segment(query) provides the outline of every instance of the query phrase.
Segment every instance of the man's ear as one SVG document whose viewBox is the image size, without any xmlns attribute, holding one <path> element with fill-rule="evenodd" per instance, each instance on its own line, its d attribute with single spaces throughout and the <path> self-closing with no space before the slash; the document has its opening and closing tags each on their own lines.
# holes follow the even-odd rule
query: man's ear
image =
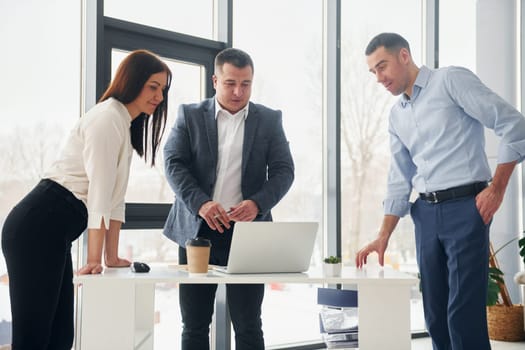
<svg viewBox="0 0 525 350">
<path fill-rule="evenodd" d="M 411 55 L 407 48 L 401 48 L 398 56 L 401 62 L 405 64 L 409 63 L 411 59 Z"/>
<path fill-rule="evenodd" d="M 213 75 L 212 76 L 213 87 L 216 89 L 217 85 L 217 81 L 218 81 L 217 77 L 215 74 Z"/>
</svg>

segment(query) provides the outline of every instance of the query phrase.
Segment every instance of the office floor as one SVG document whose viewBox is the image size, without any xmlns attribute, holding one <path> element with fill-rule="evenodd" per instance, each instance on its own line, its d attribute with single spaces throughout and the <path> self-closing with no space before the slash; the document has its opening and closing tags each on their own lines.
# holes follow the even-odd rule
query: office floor
<svg viewBox="0 0 525 350">
<path fill-rule="evenodd" d="M 492 350 L 525 350 L 525 341 L 519 342 L 512 342 L 492 341 L 491 339 L 491 346 Z M 412 346 L 411 350 L 432 350 L 432 346 L 431 341 L 429 337 L 421 338 L 412 340 Z"/>
<path fill-rule="evenodd" d="M 491 341 L 492 350 L 521 350 L 525 349 L 525 341 L 519 342 L 511 342 Z M 431 350 L 432 348 L 430 338 L 426 338 L 413 339 L 412 343 L 412 350 Z"/>
</svg>

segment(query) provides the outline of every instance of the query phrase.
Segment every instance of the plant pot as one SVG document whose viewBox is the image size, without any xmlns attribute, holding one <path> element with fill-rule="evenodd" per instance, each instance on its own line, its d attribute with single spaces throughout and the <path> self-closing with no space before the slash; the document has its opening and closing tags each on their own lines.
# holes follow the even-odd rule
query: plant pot
<svg viewBox="0 0 525 350">
<path fill-rule="evenodd" d="M 524 322 L 524 309 L 523 305 L 515 305 L 509 306 L 501 305 L 487 306 L 487 317 L 489 338 L 493 340 L 510 341 L 520 341 L 525 339 Z"/>
<path fill-rule="evenodd" d="M 324 276 L 329 277 L 337 277 L 341 276 L 342 264 L 343 263 L 334 263 L 336 264 L 328 263 L 323 263 L 323 272 Z"/>
</svg>

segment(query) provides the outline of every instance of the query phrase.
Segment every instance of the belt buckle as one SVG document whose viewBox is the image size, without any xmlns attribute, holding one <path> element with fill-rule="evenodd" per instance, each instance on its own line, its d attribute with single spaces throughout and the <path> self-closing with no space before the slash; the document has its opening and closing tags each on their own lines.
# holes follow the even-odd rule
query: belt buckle
<svg viewBox="0 0 525 350">
<path fill-rule="evenodd" d="M 430 203 L 435 204 L 439 203 L 439 200 L 437 196 L 437 192 L 431 192 L 431 193 L 433 197 L 431 200 L 429 200 Z"/>
</svg>

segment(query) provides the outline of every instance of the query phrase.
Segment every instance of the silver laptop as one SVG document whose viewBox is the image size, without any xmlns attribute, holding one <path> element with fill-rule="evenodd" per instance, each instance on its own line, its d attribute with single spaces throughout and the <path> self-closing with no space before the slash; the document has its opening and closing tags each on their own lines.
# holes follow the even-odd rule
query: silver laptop
<svg viewBox="0 0 525 350">
<path fill-rule="evenodd" d="M 227 266 L 217 266 L 213 268 L 219 272 L 231 273 L 296 273 L 308 270 L 315 242 L 318 226 L 318 222 L 237 222 L 234 227 L 230 252 Z"/>
</svg>

